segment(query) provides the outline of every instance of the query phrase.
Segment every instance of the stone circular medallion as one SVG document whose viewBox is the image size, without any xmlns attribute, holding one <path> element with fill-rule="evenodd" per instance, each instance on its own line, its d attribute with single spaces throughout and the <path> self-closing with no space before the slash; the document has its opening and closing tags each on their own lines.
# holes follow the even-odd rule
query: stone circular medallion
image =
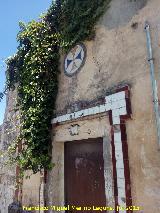
<svg viewBox="0 0 160 213">
<path fill-rule="evenodd" d="M 72 48 L 66 56 L 64 62 L 64 71 L 66 75 L 70 77 L 79 71 L 80 71 L 80 70 L 84 64 L 86 56 L 86 49 L 84 45 L 82 44 L 78 44 L 73 48 Z"/>
</svg>

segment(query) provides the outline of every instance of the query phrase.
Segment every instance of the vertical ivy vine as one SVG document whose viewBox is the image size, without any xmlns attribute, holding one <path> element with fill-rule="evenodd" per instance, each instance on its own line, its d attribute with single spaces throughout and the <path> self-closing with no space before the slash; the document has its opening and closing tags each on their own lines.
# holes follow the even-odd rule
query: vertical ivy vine
<svg viewBox="0 0 160 213">
<path fill-rule="evenodd" d="M 45 15 L 38 21 L 32 21 L 27 24 L 20 23 L 20 30 L 17 36 L 17 41 L 20 43 L 17 49 L 17 53 L 6 61 L 7 65 L 7 75 L 6 88 L 9 90 L 14 89 L 15 83 L 18 84 L 17 90 L 18 94 L 18 107 L 21 117 L 21 123 L 20 134 L 15 142 L 9 148 L 9 154 L 12 161 L 14 160 L 20 167 L 22 171 L 27 170 L 31 170 L 36 173 L 42 169 L 51 169 L 53 165 L 51 163 L 51 157 L 48 152 L 51 148 L 51 139 L 50 135 L 51 129 L 51 119 L 53 115 L 53 111 L 57 95 L 58 87 L 58 81 L 60 50 L 67 51 L 78 42 L 93 39 L 95 32 L 95 25 L 96 23 L 109 6 L 110 0 L 84 0 L 58 0 L 52 2 L 51 6 Z M 15 154 L 19 141 L 22 143 L 22 149 L 20 153 Z"/>
</svg>

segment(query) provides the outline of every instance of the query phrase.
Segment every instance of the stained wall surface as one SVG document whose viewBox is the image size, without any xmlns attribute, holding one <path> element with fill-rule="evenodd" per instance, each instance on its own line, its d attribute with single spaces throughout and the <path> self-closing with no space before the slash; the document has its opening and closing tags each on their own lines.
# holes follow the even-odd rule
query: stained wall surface
<svg viewBox="0 0 160 213">
<path fill-rule="evenodd" d="M 14 105 L 14 98 L 16 98 L 16 92 L 9 92 L 7 96 L 7 105 L 4 118 L 4 121 L 0 129 L 0 213 L 4 213 L 8 212 L 8 206 L 14 201 L 16 181 L 16 168 L 17 167 L 13 166 L 6 165 L 7 158 L 6 153 L 8 147 L 15 138 L 16 136 L 16 130 L 15 125 L 16 127 L 15 118 L 15 112 L 13 111 Z"/>
<path fill-rule="evenodd" d="M 159 0 L 138 1 L 122 0 L 112 0 L 109 10 L 105 14 L 96 26 L 96 35 L 94 40 L 89 42 L 85 42 L 87 50 L 87 58 L 82 70 L 72 77 L 67 77 L 63 71 L 63 56 L 62 58 L 61 73 L 59 77 L 60 86 L 57 101 L 57 114 L 62 112 L 73 111 L 77 110 L 79 102 L 83 103 L 90 102 L 113 92 L 118 88 L 127 84 L 131 87 L 131 92 L 132 118 L 126 122 L 128 148 L 130 167 L 132 196 L 133 200 L 133 205 L 142 206 L 141 212 L 150 213 L 157 213 L 160 208 L 160 151 L 158 150 L 154 111 L 153 106 L 152 90 L 150 78 L 150 71 L 148 61 L 146 42 L 146 36 L 144 31 L 145 21 L 150 22 L 156 76 L 157 82 L 159 87 L 160 81 L 159 77 L 160 63 L 160 7 Z M 58 127 L 54 127 L 53 134 L 53 161 L 58 165 L 49 173 L 48 180 L 48 197 L 52 196 L 53 199 L 49 199 L 49 204 L 53 203 L 63 204 L 63 178 L 58 174 L 63 174 L 63 152 L 64 142 L 68 140 L 74 140 L 76 136 L 71 136 L 65 124 Z M 86 131 L 91 127 L 90 121 L 84 121 L 85 130 L 81 132 L 81 139 L 86 137 Z M 103 130 L 105 124 L 97 126 Z M 98 129 L 95 128 L 95 135 L 98 135 Z M 65 134 L 60 136 L 60 132 Z M 158 87 L 158 89 L 160 95 L 160 91 Z"/>
<path fill-rule="evenodd" d="M 22 199 L 22 203 L 24 207 L 28 207 L 37 206 L 39 205 L 40 198 L 39 200 L 40 192 L 40 183 L 41 185 L 40 178 L 40 174 L 38 173 L 34 175 L 33 175 L 31 171 L 27 171 L 24 175 L 30 177 L 26 179 L 26 178 L 23 179 L 22 194 L 23 194 Z"/>
<path fill-rule="evenodd" d="M 29 184 L 28 181 L 24 179 L 23 188 L 23 194 L 19 189 L 19 193 L 16 189 L 16 177 L 19 175 L 17 167 L 15 164 L 10 165 L 6 164 L 8 160 L 7 150 L 8 148 L 14 141 L 17 137 L 19 132 L 20 123 L 19 122 L 19 115 L 18 111 L 15 111 L 17 96 L 16 88 L 15 90 L 8 92 L 6 100 L 6 107 L 4 119 L 3 123 L 0 127 L 0 213 L 7 213 L 8 211 L 8 206 L 14 201 L 23 201 L 24 205 L 31 205 L 35 206 L 39 204 L 39 198 L 40 178 L 40 174 L 34 175 L 33 174 L 30 180 L 29 178 Z"/>
</svg>

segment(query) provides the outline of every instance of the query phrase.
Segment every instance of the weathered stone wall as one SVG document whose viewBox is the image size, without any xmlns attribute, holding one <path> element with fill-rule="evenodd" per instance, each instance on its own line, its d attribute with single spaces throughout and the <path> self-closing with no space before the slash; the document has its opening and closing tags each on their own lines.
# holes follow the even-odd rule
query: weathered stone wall
<svg viewBox="0 0 160 213">
<path fill-rule="evenodd" d="M 79 73 L 70 78 L 66 76 L 63 71 L 63 57 L 62 57 L 59 92 L 57 100 L 57 113 L 63 112 L 67 112 L 68 106 L 76 106 L 75 103 L 82 102 L 88 102 L 111 93 L 118 87 L 127 84 L 131 86 L 132 119 L 126 122 L 127 132 L 127 136 L 131 178 L 131 187 L 132 191 L 133 205 L 142 206 L 141 212 L 150 213 L 157 213 L 160 208 L 159 190 L 160 188 L 160 153 L 157 144 L 157 139 L 151 85 L 146 43 L 146 36 L 144 30 L 145 21 L 148 20 L 151 26 L 151 30 L 154 58 L 156 77 L 159 85 L 160 81 L 158 73 L 160 69 L 160 26 L 159 22 L 160 18 L 160 7 L 159 0 L 138 1 L 120 0 L 112 0 L 111 6 L 98 24 L 94 41 L 86 42 L 87 52 L 87 57 L 85 65 Z M 54 129 L 53 146 L 53 159 L 57 165 L 49 175 L 48 180 L 48 197 L 56 198 L 49 201 L 50 205 L 56 203 L 63 205 L 63 179 L 61 175 L 63 174 L 63 155 L 58 153 L 63 153 L 63 143 L 57 143 L 57 138 L 62 137 L 60 142 L 65 142 L 70 136 L 66 132 L 67 125 L 63 125 Z M 86 132 L 81 131 L 81 139 L 86 137 Z M 86 130 L 91 126 L 86 120 Z M 98 127 L 103 130 L 103 125 Z M 160 88 L 158 90 L 160 95 Z"/>
<path fill-rule="evenodd" d="M 16 170 L 16 165 L 10 166 L 5 164 L 7 160 L 6 152 L 8 147 L 16 138 L 18 134 L 20 125 L 19 120 L 19 115 L 18 111 L 15 110 L 16 104 L 16 99 L 17 94 L 16 93 L 16 89 L 13 91 L 9 91 L 7 95 L 6 106 L 4 121 L 1 127 L 0 128 L 0 155 L 1 153 L 0 162 L 0 213 L 7 213 L 9 204 L 11 204 L 15 199 L 19 201 L 24 205 L 29 206 L 37 206 L 39 203 L 39 196 L 40 178 L 40 174 L 34 175 L 32 175 L 30 179 L 25 180 L 27 179 L 24 178 L 22 190 L 22 195 L 20 189 L 18 193 L 19 194 L 15 194 L 16 188 L 16 176 L 19 175 Z M 25 175 L 31 174 L 29 171 Z M 21 196 L 22 196 L 22 200 L 21 201 Z"/>
<path fill-rule="evenodd" d="M 40 174 L 38 173 L 35 175 L 32 174 L 32 172 L 28 171 L 27 170 L 26 175 L 27 175 L 31 177 L 29 179 L 25 179 L 24 177 L 22 191 L 23 191 L 22 202 L 23 205 L 27 207 L 28 206 L 37 206 L 39 205 L 39 201 L 40 187 L 41 183 L 40 178 Z"/>
<path fill-rule="evenodd" d="M 16 178 L 16 169 L 15 165 L 12 166 L 6 165 L 7 158 L 6 153 L 8 147 L 12 142 L 16 136 L 16 115 L 14 110 L 14 106 L 16 95 L 16 91 L 12 92 L 11 90 L 7 95 L 7 105 L 6 107 L 4 121 L 1 127 L 0 136 L 0 151 L 1 155 L 0 160 L 0 212 L 3 213 L 7 213 L 8 211 L 8 206 L 13 202 L 15 194 Z"/>
</svg>

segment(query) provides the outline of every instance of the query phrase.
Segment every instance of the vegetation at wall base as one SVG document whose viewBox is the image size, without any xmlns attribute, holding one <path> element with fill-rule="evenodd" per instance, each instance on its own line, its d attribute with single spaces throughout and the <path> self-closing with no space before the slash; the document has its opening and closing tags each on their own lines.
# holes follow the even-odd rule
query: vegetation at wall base
<svg viewBox="0 0 160 213">
<path fill-rule="evenodd" d="M 53 116 L 53 110 L 55 105 L 58 89 L 58 76 L 59 72 L 60 50 L 66 52 L 78 42 L 82 42 L 93 38 L 95 33 L 95 25 L 109 5 L 110 0 L 87 0 L 83 1 L 79 0 L 55 0 L 52 4 L 47 13 L 37 21 L 32 21 L 27 24 L 20 22 L 20 31 L 17 36 L 18 44 L 17 53 L 6 61 L 7 65 L 7 71 L 6 90 L 12 90 L 17 84 L 18 100 L 18 110 L 20 114 L 20 132 L 14 144 L 13 142 L 9 148 L 9 155 L 11 160 L 17 163 L 22 171 L 31 170 L 36 173 L 44 169 L 51 169 L 53 165 L 51 162 L 51 156 L 49 152 L 51 149 L 51 120 Z M 22 146 L 20 151 L 15 153 L 20 143 Z M 4 96 L 1 92 L 0 97 Z"/>
</svg>

